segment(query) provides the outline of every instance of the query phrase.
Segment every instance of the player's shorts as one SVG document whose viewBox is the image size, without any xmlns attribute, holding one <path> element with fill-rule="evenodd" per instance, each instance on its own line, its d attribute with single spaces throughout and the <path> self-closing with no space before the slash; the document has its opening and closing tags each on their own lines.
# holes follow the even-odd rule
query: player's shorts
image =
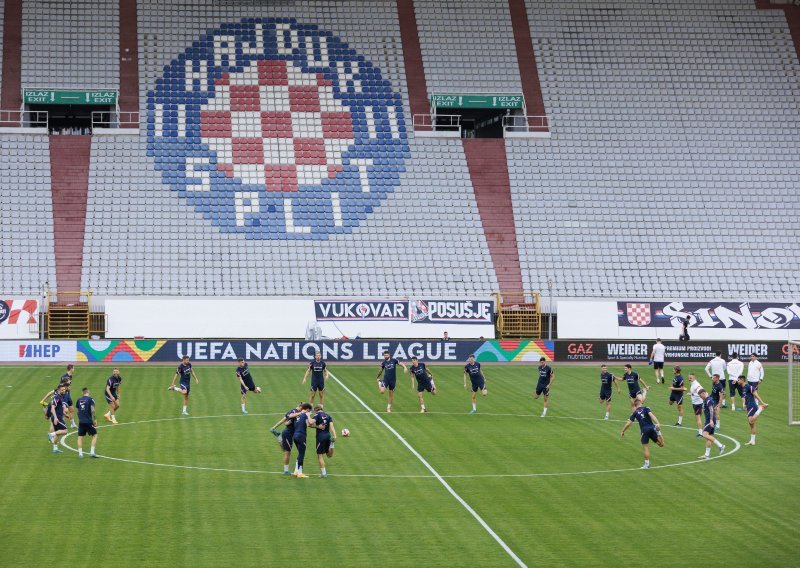
<svg viewBox="0 0 800 568">
<path fill-rule="evenodd" d="M 721 402 L 721 398 L 719 394 L 715 395 L 711 395 L 710 397 L 713 402 L 714 402 L 715 406 L 719 406 Z"/>
<path fill-rule="evenodd" d="M 385 379 L 380 381 L 380 383 L 382 387 L 391 391 L 394 391 L 396 386 L 396 379 L 393 379 L 389 380 Z"/>
<path fill-rule="evenodd" d="M 67 430 L 67 426 L 64 422 L 60 421 L 61 422 L 57 422 L 54 426 L 54 430 L 55 432 L 60 431 Z"/>
<path fill-rule="evenodd" d="M 432 392 L 433 388 L 433 384 L 429 382 L 425 383 L 426 382 L 420 383 L 418 381 L 417 386 L 417 392 L 420 393 L 426 391 L 428 392 Z"/>
<path fill-rule="evenodd" d="M 301 434 L 295 434 L 292 439 L 295 446 L 299 451 L 305 451 L 307 440 L 306 436 Z"/>
<path fill-rule="evenodd" d="M 471 385 L 471 389 L 473 393 L 485 390 L 485 383 L 486 382 L 482 381 L 479 383 L 472 382 Z"/>
<path fill-rule="evenodd" d="M 285 451 L 291 451 L 293 443 L 293 434 L 287 430 L 282 430 L 280 438 L 280 444 L 284 452 Z"/>
<path fill-rule="evenodd" d="M 675 403 L 679 405 L 682 405 L 684 396 L 682 392 L 683 391 L 672 391 L 669 397 L 669 401 Z"/>
<path fill-rule="evenodd" d="M 66 391 L 63 397 L 64 402 L 68 407 L 72 407 L 73 405 L 73 401 L 71 397 L 70 391 Z"/>
<path fill-rule="evenodd" d="M 241 394 L 244 395 L 249 391 L 254 392 L 256 387 L 252 380 L 248 381 L 244 381 L 244 385 L 243 386 L 240 380 L 240 386 Z"/>
<path fill-rule="evenodd" d="M 180 382 L 179 387 L 179 389 L 185 391 L 187 395 L 190 391 L 190 387 L 191 383 L 186 383 Z"/>
<path fill-rule="evenodd" d="M 329 451 L 331 443 L 331 436 L 327 436 L 323 438 L 318 438 L 316 441 L 316 452 L 318 455 L 325 454 Z"/>
<path fill-rule="evenodd" d="M 611 401 L 612 396 L 612 392 L 611 389 L 601 389 L 600 391 L 599 398 L 602 402 L 603 400 L 607 401 Z"/>
<path fill-rule="evenodd" d="M 662 361 L 653 361 L 653 368 L 654 370 L 663 369 L 664 367 L 664 362 Z"/>
<path fill-rule="evenodd" d="M 723 394 L 725 389 L 727 385 L 727 379 L 721 378 L 720 379 L 720 383 L 722 387 L 723 391 L 722 389 Z"/>
<path fill-rule="evenodd" d="M 753 392 L 757 391 L 759 387 L 760 383 L 761 382 L 752 381 L 754 382 L 748 381 L 748 383 L 750 386 Z"/>
<path fill-rule="evenodd" d="M 743 396 L 743 386 L 739 385 L 738 381 L 731 380 L 729 384 L 729 394 L 732 398 L 737 395 L 741 397 Z"/>
<path fill-rule="evenodd" d="M 747 416 L 750 417 L 756 416 L 755 415 L 758 410 L 758 406 L 756 405 L 747 405 L 746 409 L 747 411 Z"/>
<path fill-rule="evenodd" d="M 713 435 L 715 431 L 715 427 L 712 425 L 708 425 L 703 428 L 703 432 L 708 433 L 708 434 L 713 436 Z"/>
<path fill-rule="evenodd" d="M 647 444 L 651 441 L 656 442 L 658 441 L 658 433 L 654 428 L 650 428 L 641 432 L 641 442 L 643 445 Z"/>
<path fill-rule="evenodd" d="M 111 400 L 115 401 L 118 400 L 119 397 L 117 393 L 116 392 L 112 392 L 112 398 L 109 398 L 108 394 L 106 392 L 105 397 L 106 400 L 109 404 L 113 401 Z"/>
<path fill-rule="evenodd" d="M 703 405 L 702 403 L 698 404 L 692 404 L 694 415 L 699 416 L 703 411 Z"/>
<path fill-rule="evenodd" d="M 87 423 L 82 423 L 82 422 L 78 424 L 78 437 L 82 437 L 88 434 L 90 436 L 95 436 L 97 433 L 96 429 L 93 424 Z"/>
<path fill-rule="evenodd" d="M 638 396 L 643 395 L 642 391 L 640 390 L 638 390 L 634 392 L 629 392 L 629 398 L 632 399 L 636 399 Z"/>
<path fill-rule="evenodd" d="M 547 384 L 541 383 L 537 383 L 536 391 L 535 392 L 537 396 L 540 395 L 544 394 L 545 396 L 549 396 L 549 390 L 550 390 Z"/>
<path fill-rule="evenodd" d="M 315 391 L 321 392 L 325 390 L 325 383 L 324 379 L 312 379 L 310 389 L 312 392 Z"/>
</svg>

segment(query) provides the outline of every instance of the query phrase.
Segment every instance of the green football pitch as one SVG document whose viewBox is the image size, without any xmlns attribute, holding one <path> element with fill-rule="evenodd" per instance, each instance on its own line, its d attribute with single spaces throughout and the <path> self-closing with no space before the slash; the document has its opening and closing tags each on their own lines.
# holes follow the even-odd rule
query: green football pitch
<svg viewBox="0 0 800 568">
<path fill-rule="evenodd" d="M 769 367 L 760 393 L 771 406 L 760 416 L 757 446 L 743 446 L 750 437 L 744 412 L 721 411 L 724 456 L 701 462 L 705 442 L 696 438 L 689 404 L 682 428 L 675 428 L 676 409 L 668 406 L 666 386 L 654 384 L 647 366 L 639 369 L 652 388 L 647 402 L 664 426 L 665 448 L 652 447 L 652 470 L 641 470 L 642 452 L 636 424 L 622 440 L 619 432 L 630 411 L 624 388 L 614 395 L 611 421 L 603 421 L 597 367 L 557 365 L 548 417 L 540 419 L 542 400 L 533 401 L 534 369 L 527 366 L 484 364 L 489 396 L 478 400 L 478 414 L 471 415 L 460 366 L 431 366 L 440 393 L 425 396 L 429 412 L 421 415 L 409 376 L 399 373 L 394 412 L 385 414 L 386 399 L 377 392 L 374 367 L 331 363 L 325 406 L 338 430 L 349 428 L 352 437 L 338 440 L 324 480 L 311 450 L 306 458 L 307 480 L 282 475 L 282 454 L 268 428 L 307 394 L 301 366 L 252 366 L 253 376 L 264 393 L 249 396 L 247 417 L 241 414 L 235 367 L 194 364 L 201 384 L 192 386 L 189 417 L 180 417 L 181 395 L 166 390 L 175 367 L 124 366 L 118 425 L 109 425 L 101 418 L 106 409 L 102 393 L 109 367 L 77 366 L 72 399 L 87 385 L 99 406 L 98 460 L 77 459 L 75 433 L 66 437 L 64 453 L 52 454 L 38 400 L 56 383 L 62 367 L 3 367 L 0 385 L 0 424 L 5 434 L 0 461 L 0 517 L 3 521 L 1 565 L 218 566 L 322 564 L 336 566 L 515 566 L 514 556 L 527 566 L 620 566 L 632 563 L 655 566 L 787 566 L 800 564 L 800 526 L 793 514 L 800 511 L 800 428 L 787 426 L 787 380 L 785 367 Z"/>
</svg>

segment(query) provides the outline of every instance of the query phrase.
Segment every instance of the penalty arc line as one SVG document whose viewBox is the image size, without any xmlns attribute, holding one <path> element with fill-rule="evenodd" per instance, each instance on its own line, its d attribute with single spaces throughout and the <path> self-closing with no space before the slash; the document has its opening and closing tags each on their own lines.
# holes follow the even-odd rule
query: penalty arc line
<svg viewBox="0 0 800 568">
<path fill-rule="evenodd" d="M 527 568 L 527 566 L 505 542 L 486 522 L 451 486 L 433 467 L 410 443 L 348 387 L 332 373 L 327 374 L 366 410 L 393 434 L 431 473 L 444 487 L 478 522 L 515 562 L 521 568 Z"/>
</svg>

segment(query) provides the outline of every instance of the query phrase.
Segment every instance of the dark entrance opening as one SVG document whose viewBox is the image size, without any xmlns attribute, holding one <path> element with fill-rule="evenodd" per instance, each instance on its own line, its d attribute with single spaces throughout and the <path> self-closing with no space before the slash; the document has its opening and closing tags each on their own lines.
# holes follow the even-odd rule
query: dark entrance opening
<svg viewBox="0 0 800 568">
<path fill-rule="evenodd" d="M 65 104 L 29 104 L 27 110 L 36 111 L 48 111 L 49 134 L 91 135 L 92 131 L 92 112 L 109 112 L 114 111 L 114 107 L 110 105 L 87 105 Z"/>
</svg>

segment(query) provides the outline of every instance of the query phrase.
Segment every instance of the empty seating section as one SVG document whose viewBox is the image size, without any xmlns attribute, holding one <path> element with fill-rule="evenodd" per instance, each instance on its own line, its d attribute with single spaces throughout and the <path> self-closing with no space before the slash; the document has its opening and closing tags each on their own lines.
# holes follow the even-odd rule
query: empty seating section
<svg viewBox="0 0 800 568">
<path fill-rule="evenodd" d="M 795 296 L 800 288 L 800 257 L 795 253 L 800 235 L 797 154 L 800 143 L 800 70 L 782 12 L 755 10 L 751 0 L 699 3 L 688 0 L 665 2 L 565 1 L 528 2 L 529 16 L 545 102 L 557 128 L 551 141 L 506 141 L 524 283 L 533 290 L 546 289 L 548 276 L 555 280 L 554 294 L 559 296 L 722 297 Z"/>
<path fill-rule="evenodd" d="M 432 93 L 516 92 L 522 91 L 512 27 L 507 0 L 463 1 L 415 0 L 415 9 L 419 32 L 420 43 L 428 90 Z"/>
<path fill-rule="evenodd" d="M 53 239 L 52 205 L 50 191 L 49 153 L 47 136 L 13 135 L 1 135 L 0 142 L 0 203 L 4 204 L 0 210 L 0 275 L 0 289 L 7 295 L 38 295 L 47 281 L 53 290 L 56 284 Z"/>
<path fill-rule="evenodd" d="M 119 43 L 118 0 L 23 0 L 22 50 L 22 86 L 29 88 L 94 89 L 119 89 Z"/>
<path fill-rule="evenodd" d="M 477 211 L 460 141 L 409 140 L 407 157 L 397 185 L 381 204 L 359 218 L 358 226 L 320 240 L 290 239 L 260 240 L 241 233 L 222 230 L 207 220 L 226 215 L 219 199 L 207 197 L 197 210 L 164 184 L 149 155 L 145 130 L 140 135 L 93 140 L 84 257 L 83 287 L 105 294 L 286 294 L 355 295 L 452 294 L 456 291 L 489 293 L 498 287 Z M 223 168 L 255 185 L 263 179 L 265 168 L 283 167 L 293 171 L 270 190 L 294 191 L 301 183 L 316 183 L 328 173 L 318 160 L 336 160 L 341 147 L 317 156 L 314 141 L 323 129 L 327 145 L 348 144 L 354 135 L 338 100 L 316 94 L 325 87 L 298 84 L 297 98 L 284 109 L 285 99 L 268 96 L 282 87 L 272 83 L 275 76 L 286 76 L 288 88 L 307 77 L 289 65 L 271 61 L 231 75 L 217 84 L 216 96 L 202 112 L 200 127 Z M 139 3 L 142 113 L 147 112 L 147 95 L 163 74 L 166 66 L 208 30 L 249 17 L 296 18 L 298 24 L 313 24 L 333 33 L 375 65 L 402 99 L 406 117 L 408 107 L 395 2 L 317 2 L 234 5 L 200 2 L 180 5 L 143 1 Z M 257 101 L 240 83 L 248 81 L 248 73 L 255 73 L 269 91 L 265 99 Z M 270 120 L 263 122 L 252 106 L 272 106 Z M 243 207 L 235 219 L 245 225 L 249 204 Z M 155 121 L 162 129 L 169 119 L 159 110 Z M 273 137 L 276 149 L 265 152 Z"/>
<path fill-rule="evenodd" d="M 460 141 L 411 140 L 412 161 L 403 175 L 401 185 L 353 234 L 334 235 L 327 241 L 269 241 L 245 239 L 242 235 L 221 233 L 160 183 L 160 179 L 149 164 L 144 150 L 130 152 L 135 142 L 100 138 L 93 141 L 84 261 L 83 287 L 105 294 L 223 295 L 272 294 L 361 295 L 452 294 L 454 290 L 489 293 L 498 287 L 478 216 Z"/>
</svg>

